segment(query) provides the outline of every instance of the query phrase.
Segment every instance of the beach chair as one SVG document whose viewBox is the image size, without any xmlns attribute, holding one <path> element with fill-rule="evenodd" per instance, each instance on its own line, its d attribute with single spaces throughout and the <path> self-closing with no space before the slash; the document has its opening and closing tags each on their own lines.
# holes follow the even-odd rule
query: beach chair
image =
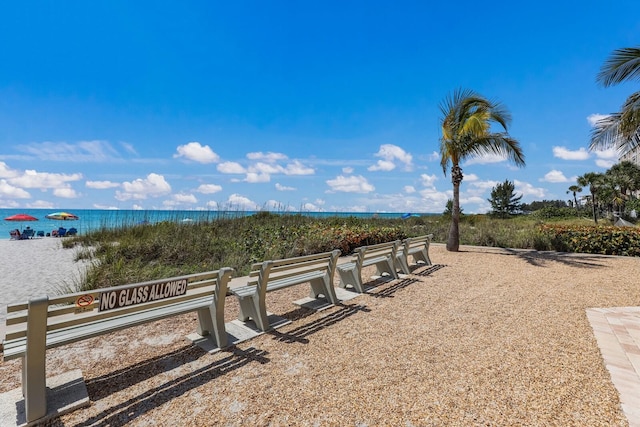
<svg viewBox="0 0 640 427">
<path fill-rule="evenodd" d="M 39 237 L 45 237 L 45 232 L 41 230 L 39 231 L 37 231 L 36 236 Z"/>
<path fill-rule="evenodd" d="M 66 235 L 68 236 L 72 236 L 77 235 L 77 229 L 75 227 L 71 227 L 71 228 L 67 230 Z"/>
<path fill-rule="evenodd" d="M 30 239 L 34 237 L 35 233 L 35 232 L 33 229 L 27 228 L 22 233 L 20 237 L 20 239 Z"/>
<path fill-rule="evenodd" d="M 65 228 L 61 227 L 57 230 L 57 235 L 58 237 L 62 237 L 66 236 L 67 230 Z"/>
<path fill-rule="evenodd" d="M 10 240 L 19 240 L 21 236 L 19 230 L 15 229 L 10 231 Z"/>
</svg>

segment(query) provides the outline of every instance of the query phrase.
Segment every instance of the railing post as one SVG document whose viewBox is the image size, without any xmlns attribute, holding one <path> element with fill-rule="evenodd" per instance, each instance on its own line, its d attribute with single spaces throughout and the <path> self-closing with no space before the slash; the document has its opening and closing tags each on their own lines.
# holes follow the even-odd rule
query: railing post
<svg viewBox="0 0 640 427">
<path fill-rule="evenodd" d="M 27 422 L 31 422 L 36 420 L 45 416 L 47 412 L 46 391 L 46 344 L 48 297 L 44 296 L 39 298 L 31 299 L 28 303 L 27 335 L 26 342 L 26 351 L 22 361 L 23 377 L 23 393 L 25 400 L 25 414 Z"/>
</svg>

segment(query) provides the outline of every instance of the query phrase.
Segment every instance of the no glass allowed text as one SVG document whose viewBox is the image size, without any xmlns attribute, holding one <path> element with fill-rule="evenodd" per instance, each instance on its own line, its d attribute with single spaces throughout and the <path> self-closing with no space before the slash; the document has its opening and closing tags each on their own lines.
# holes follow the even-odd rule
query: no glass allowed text
<svg viewBox="0 0 640 427">
<path fill-rule="evenodd" d="M 171 281 L 139 286 L 120 290 L 111 291 L 107 291 L 100 294 L 100 302 L 99 311 L 104 311 L 144 303 L 178 296 L 186 294 L 187 288 L 187 280 L 185 279 Z"/>
</svg>

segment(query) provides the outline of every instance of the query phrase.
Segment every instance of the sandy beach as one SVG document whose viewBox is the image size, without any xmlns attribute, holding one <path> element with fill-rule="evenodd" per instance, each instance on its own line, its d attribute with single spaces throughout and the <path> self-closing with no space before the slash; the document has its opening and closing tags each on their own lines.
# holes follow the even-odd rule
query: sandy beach
<svg viewBox="0 0 640 427">
<path fill-rule="evenodd" d="M 188 343 L 184 337 L 195 330 L 195 315 L 187 315 L 107 335 L 47 352 L 48 376 L 78 368 L 83 371 L 92 405 L 52 421 L 48 425 L 61 426 L 133 425 L 244 426 L 470 426 L 481 425 L 504 426 L 627 426 L 618 395 L 607 370 L 585 312 L 587 308 L 635 306 L 640 302 L 640 288 L 635 281 L 640 273 L 638 259 L 628 258 L 465 247 L 458 253 L 449 253 L 440 245 L 432 245 L 430 255 L 437 268 L 419 268 L 403 279 L 384 283 L 341 305 L 317 313 L 291 304 L 308 293 L 304 285 L 268 295 L 268 310 L 293 320 L 289 325 L 212 355 Z M 20 361 L 0 363 L 0 393 L 20 386 Z M 49 241 L 3 242 L 0 248 L 31 247 L 50 251 L 50 257 L 66 257 Z M 231 296 L 224 311 L 229 322 L 237 316 L 237 305 Z M 17 285 L 16 295 L 26 296 L 30 292 Z M 29 280 L 46 283 L 44 276 L 34 275 Z M 25 276 L 17 276 L 5 283 L 23 282 Z M 32 250 L 24 250 L 22 258 L 31 257 Z M 60 259 L 41 263 L 61 264 Z M 47 276 L 59 280 L 60 273 Z"/>
<path fill-rule="evenodd" d="M 30 298 L 42 295 L 51 295 L 66 287 L 78 282 L 81 272 L 85 269 L 83 263 L 74 261 L 76 249 L 63 249 L 61 239 L 46 237 L 27 240 L 0 240 L 0 257 L 2 261 L 0 269 L 0 329 L 0 337 L 4 337 L 6 310 L 7 304 L 25 302 Z"/>
</svg>

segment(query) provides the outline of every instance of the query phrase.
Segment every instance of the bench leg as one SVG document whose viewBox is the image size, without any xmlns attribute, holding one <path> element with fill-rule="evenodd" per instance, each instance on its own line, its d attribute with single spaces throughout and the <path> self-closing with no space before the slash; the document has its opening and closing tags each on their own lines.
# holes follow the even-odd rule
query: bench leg
<svg viewBox="0 0 640 427">
<path fill-rule="evenodd" d="M 386 273 L 390 275 L 393 279 L 397 279 L 398 278 L 395 267 L 394 268 L 393 261 L 390 259 L 385 260 L 387 261 L 376 263 L 376 269 L 378 276 L 382 276 Z"/>
<path fill-rule="evenodd" d="M 337 304 L 339 302 L 336 295 L 331 282 L 327 275 L 325 277 L 311 281 L 311 291 L 310 298 L 317 298 L 321 295 L 323 295 L 325 299 L 333 304 Z"/>
<path fill-rule="evenodd" d="M 406 256 L 403 254 L 401 254 L 397 256 L 395 261 L 396 267 L 400 271 L 405 274 L 410 274 L 411 272 L 410 268 L 408 264 Z"/>
<path fill-rule="evenodd" d="M 431 265 L 431 262 L 429 258 L 428 253 L 426 248 L 424 248 L 420 250 L 413 253 L 414 260 L 415 260 L 417 264 L 419 261 L 423 261 L 426 265 Z"/>
<path fill-rule="evenodd" d="M 224 320 L 224 311 L 216 308 L 217 306 L 217 294 L 214 298 L 214 302 L 208 307 L 197 310 L 198 318 L 198 322 L 197 333 L 202 336 L 211 335 L 220 349 L 228 346 L 228 342 Z"/>
<path fill-rule="evenodd" d="M 339 286 L 346 289 L 347 285 L 351 285 L 357 292 L 362 293 L 364 292 L 359 272 L 357 270 L 355 267 L 347 270 L 339 269 L 338 270 L 340 278 L 340 282 Z"/>
<path fill-rule="evenodd" d="M 251 319 L 255 322 L 257 328 L 262 331 L 266 331 L 270 329 L 265 302 L 260 300 L 258 293 L 239 299 L 240 309 L 239 316 L 239 320 L 244 321 Z"/>
<path fill-rule="evenodd" d="M 22 388 L 25 401 L 25 413 L 27 422 L 32 422 L 45 416 L 47 412 L 46 389 L 46 332 L 48 301 L 47 297 L 30 300 L 28 306 L 27 334 L 26 353 L 22 360 Z"/>
</svg>

